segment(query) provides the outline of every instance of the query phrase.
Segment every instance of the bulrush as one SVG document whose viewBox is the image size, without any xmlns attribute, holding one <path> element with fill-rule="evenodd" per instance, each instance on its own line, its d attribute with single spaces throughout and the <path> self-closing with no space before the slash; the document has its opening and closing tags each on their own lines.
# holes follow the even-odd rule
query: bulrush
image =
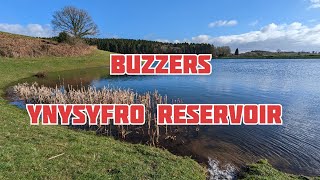
<svg viewBox="0 0 320 180">
<path fill-rule="evenodd" d="M 97 89 L 93 86 L 76 88 L 69 85 L 63 86 L 57 86 L 54 88 L 44 86 L 40 86 L 36 83 L 30 84 L 24 83 L 13 86 L 14 95 L 21 100 L 23 100 L 25 104 L 129 104 L 127 105 L 136 104 L 143 104 L 145 107 L 145 125 L 137 126 L 115 125 L 111 123 L 108 125 L 101 125 L 100 123 L 93 127 L 88 124 L 80 127 L 95 129 L 97 133 L 102 134 L 116 136 L 114 137 L 125 139 L 125 138 L 136 139 L 133 141 L 145 142 L 151 145 L 156 145 L 159 143 L 159 139 L 162 133 L 165 136 L 161 138 L 164 139 L 172 132 L 165 126 L 158 126 L 156 118 L 157 110 L 157 104 L 167 104 L 167 96 L 161 96 L 157 91 L 151 92 L 146 92 L 142 94 L 139 94 L 130 89 L 111 88 L 105 87 L 101 89 Z"/>
</svg>

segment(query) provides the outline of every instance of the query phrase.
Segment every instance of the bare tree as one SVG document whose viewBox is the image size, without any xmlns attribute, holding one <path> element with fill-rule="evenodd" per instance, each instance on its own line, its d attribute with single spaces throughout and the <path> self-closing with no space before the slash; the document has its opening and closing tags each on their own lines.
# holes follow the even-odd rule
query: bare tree
<svg viewBox="0 0 320 180">
<path fill-rule="evenodd" d="M 98 32 L 98 28 L 96 24 L 93 21 L 91 17 L 88 13 L 87 11 L 70 6 L 66 6 L 61 10 L 57 11 L 53 14 L 53 18 L 52 22 L 51 22 L 55 31 L 59 31 L 66 32 L 69 34 L 79 38 L 90 35 L 96 35 Z"/>
</svg>

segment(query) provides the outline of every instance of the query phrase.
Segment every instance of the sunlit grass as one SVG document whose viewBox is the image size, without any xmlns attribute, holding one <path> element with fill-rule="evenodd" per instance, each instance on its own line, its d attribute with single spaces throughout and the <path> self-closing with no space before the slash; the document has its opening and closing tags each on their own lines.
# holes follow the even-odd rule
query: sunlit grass
<svg viewBox="0 0 320 180">
<path fill-rule="evenodd" d="M 320 178 L 314 177 L 316 178 L 314 178 L 303 176 L 294 175 L 285 173 L 282 172 L 277 170 L 270 165 L 267 160 L 261 160 L 256 163 L 248 165 L 244 171 L 240 174 L 241 179 L 250 180 L 276 180 L 310 180 L 320 180 Z"/>
<path fill-rule="evenodd" d="M 142 145 L 135 145 L 118 141 L 108 137 L 104 137 L 96 136 L 94 132 L 77 131 L 71 130 L 65 127 L 57 126 L 30 126 L 29 124 L 27 112 L 12 105 L 4 98 L 6 87 L 17 80 L 31 76 L 39 72 L 49 72 L 90 67 L 105 66 L 109 64 L 109 52 L 97 51 L 89 56 L 65 58 L 49 57 L 51 58 L 22 58 L 18 59 L 0 58 L 0 120 L 1 124 L 0 129 L 0 179 L 73 179 L 77 178 L 84 179 L 131 179 L 134 177 L 136 179 L 205 179 L 205 169 L 193 160 L 189 158 L 180 157 L 173 155 L 167 151 Z"/>
</svg>

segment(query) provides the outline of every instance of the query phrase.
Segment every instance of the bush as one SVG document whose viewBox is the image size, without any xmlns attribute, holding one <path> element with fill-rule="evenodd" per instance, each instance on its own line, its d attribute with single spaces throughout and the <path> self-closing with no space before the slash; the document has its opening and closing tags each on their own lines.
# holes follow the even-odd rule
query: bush
<svg viewBox="0 0 320 180">
<path fill-rule="evenodd" d="M 57 38 L 57 41 L 60 43 L 68 43 L 71 39 L 72 38 L 68 33 L 64 32 L 60 32 Z"/>
<path fill-rule="evenodd" d="M 83 40 L 79 38 L 74 37 L 65 32 L 60 32 L 57 38 L 57 41 L 60 43 L 65 43 L 71 45 L 80 45 L 84 44 Z"/>
</svg>

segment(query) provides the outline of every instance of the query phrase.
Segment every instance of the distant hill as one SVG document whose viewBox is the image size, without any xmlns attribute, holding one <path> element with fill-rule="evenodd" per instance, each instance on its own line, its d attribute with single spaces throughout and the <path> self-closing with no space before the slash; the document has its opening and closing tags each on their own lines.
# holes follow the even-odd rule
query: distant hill
<svg viewBox="0 0 320 180">
<path fill-rule="evenodd" d="M 71 45 L 63 43 L 59 43 L 51 40 L 20 35 L 12 34 L 10 33 L 0 32 L 0 57 L 12 57 L 16 58 L 23 57 L 36 57 L 55 56 L 60 57 L 85 55 L 91 53 L 95 48 L 86 44 L 82 43 L 75 45 Z"/>
</svg>

